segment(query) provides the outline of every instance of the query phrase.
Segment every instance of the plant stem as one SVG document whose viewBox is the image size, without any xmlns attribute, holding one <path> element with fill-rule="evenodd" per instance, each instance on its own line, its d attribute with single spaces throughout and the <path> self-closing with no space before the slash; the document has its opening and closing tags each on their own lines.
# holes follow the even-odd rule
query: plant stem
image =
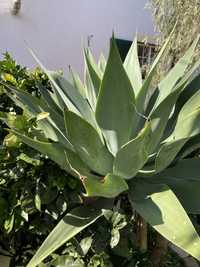
<svg viewBox="0 0 200 267">
<path fill-rule="evenodd" d="M 156 244 L 152 252 L 151 259 L 154 267 L 156 267 L 163 266 L 161 265 L 164 258 L 167 253 L 168 249 L 168 240 L 167 240 L 159 234 L 157 232 L 156 243 Z"/>
<path fill-rule="evenodd" d="M 137 235 L 138 245 L 141 252 L 146 252 L 148 248 L 147 241 L 147 224 L 145 220 L 140 216 L 138 214 L 137 227 Z"/>
</svg>

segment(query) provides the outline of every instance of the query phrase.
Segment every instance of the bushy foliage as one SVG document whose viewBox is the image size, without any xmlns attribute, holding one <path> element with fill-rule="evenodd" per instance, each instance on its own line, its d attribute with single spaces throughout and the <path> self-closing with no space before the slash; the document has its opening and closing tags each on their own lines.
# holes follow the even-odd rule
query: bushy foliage
<svg viewBox="0 0 200 267">
<path fill-rule="evenodd" d="M 199 1 L 193 0 L 168 0 L 170 1 L 162 0 L 149 0 L 148 5 L 152 12 L 156 28 L 160 33 L 158 37 L 159 43 L 162 43 L 165 39 L 170 33 L 176 23 L 176 27 L 167 50 L 166 55 L 163 59 L 161 63 L 163 72 L 164 72 L 180 59 L 182 55 L 186 52 L 191 43 L 196 37 L 200 32 L 199 28 L 200 18 L 199 14 L 200 12 L 200 5 Z M 200 47 L 199 44 L 196 50 L 196 55 L 194 61 L 198 59 L 200 54 Z"/>
<path fill-rule="evenodd" d="M 74 207 L 80 201 L 77 182 L 71 178 L 66 179 L 66 173 L 61 170 L 51 161 L 34 150 L 23 144 L 5 129 L 5 125 L 1 122 L 0 140 L 1 144 L 0 149 L 0 224 L 1 233 L 0 244 L 5 253 L 12 256 L 21 263 L 20 255 L 23 255 L 23 261 L 27 261 L 25 255 L 33 254 L 32 250 L 36 249 L 43 239 L 51 230 L 57 221 L 67 209 Z M 35 69 L 32 73 L 20 66 L 6 53 L 4 58 L 0 63 L 1 79 L 7 83 L 14 85 L 39 97 L 39 92 L 36 85 L 38 81 L 48 87 L 48 78 L 39 70 Z M 4 93 L 4 88 L 1 86 L 0 103 L 0 111 L 8 111 L 10 123 L 16 123 L 20 127 L 27 128 L 31 126 L 31 122 L 28 122 L 22 119 L 17 119 L 18 114 L 22 113 L 21 109 L 14 104 Z"/>
</svg>

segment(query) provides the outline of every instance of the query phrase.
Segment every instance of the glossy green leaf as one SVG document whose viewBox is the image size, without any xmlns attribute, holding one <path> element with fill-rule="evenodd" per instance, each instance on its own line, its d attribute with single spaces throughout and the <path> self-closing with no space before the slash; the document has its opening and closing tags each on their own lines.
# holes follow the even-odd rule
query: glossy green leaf
<svg viewBox="0 0 200 267">
<path fill-rule="evenodd" d="M 120 240 L 120 233 L 118 229 L 113 228 L 111 231 L 111 235 L 110 246 L 113 250 L 114 247 L 116 247 Z"/>
<path fill-rule="evenodd" d="M 147 122 L 145 127 L 141 131 L 136 138 L 130 141 L 121 148 L 118 152 L 115 159 L 113 169 L 115 174 L 123 177 L 129 179 L 135 176 L 137 173 L 144 165 L 148 159 L 149 153 L 148 149 L 149 141 L 151 137 L 151 123 Z"/>
<path fill-rule="evenodd" d="M 80 207 L 76 208 L 66 215 L 65 216 L 57 225 L 49 235 L 39 249 L 31 260 L 28 264 L 27 267 L 35 267 L 40 263 L 53 252 L 73 237 L 91 224 L 95 222 L 102 214 L 101 210 L 98 210 L 94 208 L 81 206 L 83 207 Z"/>
<path fill-rule="evenodd" d="M 21 160 L 25 162 L 34 166 L 40 166 L 41 164 L 40 160 L 38 159 L 32 158 L 28 156 L 28 155 L 24 153 L 20 153 L 20 154 L 17 158 L 17 160 Z"/>
<path fill-rule="evenodd" d="M 133 185 L 130 195 L 133 207 L 137 210 L 144 219 L 148 222 L 162 235 L 171 242 L 182 249 L 187 253 L 199 260 L 200 260 L 200 238 L 197 233 L 188 216 L 184 209 L 175 195 L 170 189 L 167 185 L 159 184 L 153 184 L 140 182 Z"/>
<path fill-rule="evenodd" d="M 61 168 L 66 170 L 69 171 L 68 166 L 65 155 L 65 151 L 63 147 L 57 143 L 52 143 L 42 142 L 35 139 L 33 139 L 15 130 L 11 130 L 14 134 L 26 144 L 29 146 L 30 146 L 43 154 L 47 155 L 47 156 L 58 164 Z"/>
<path fill-rule="evenodd" d="M 123 192 L 128 190 L 128 186 L 125 180 L 119 176 L 111 174 L 108 174 L 104 177 L 100 177 L 92 175 L 83 178 L 83 184 L 86 190 L 86 196 L 93 197 L 97 197 L 114 198 L 116 197 Z"/>
<path fill-rule="evenodd" d="M 0 120 L 1 120 L 5 123 L 6 123 L 8 127 L 12 128 L 16 128 L 20 130 L 22 130 L 26 129 L 28 122 L 27 124 L 27 120 L 28 118 L 26 116 L 22 115 L 17 115 L 10 113 L 4 112 L 0 112 Z"/>
<path fill-rule="evenodd" d="M 103 132 L 106 139 L 107 145 L 112 154 L 115 155 L 121 146 L 129 141 L 131 136 L 132 130 L 132 123 L 134 123 L 135 111 L 135 99 L 133 89 L 131 85 L 130 81 L 124 69 L 117 47 L 114 39 L 112 37 L 110 52 L 108 61 L 102 82 L 98 98 L 96 110 L 96 118 L 99 125 Z"/>
<path fill-rule="evenodd" d="M 140 65 L 138 57 L 138 51 L 137 47 L 138 47 L 137 41 L 137 37 L 136 37 L 133 42 L 132 46 L 131 46 L 127 55 L 124 62 L 124 67 L 127 73 L 130 80 L 136 97 L 137 97 L 138 94 L 142 86 L 142 77 L 141 72 Z"/>
<path fill-rule="evenodd" d="M 84 256 L 86 255 L 91 247 L 93 240 L 92 236 L 88 236 L 90 237 L 85 237 L 85 238 L 81 240 L 80 245 L 83 255 Z"/>
<path fill-rule="evenodd" d="M 6 135 L 3 141 L 3 145 L 7 147 L 12 147 L 19 148 L 20 144 L 20 141 L 17 136 L 12 133 L 10 133 Z"/>
<path fill-rule="evenodd" d="M 107 173 L 112 171 L 113 159 L 112 155 L 108 151 L 105 146 L 102 142 L 97 132 L 90 124 L 80 117 L 74 113 L 66 110 L 65 114 L 66 128 L 70 141 L 73 145 L 77 153 L 80 157 L 90 168 L 92 170 L 102 175 L 106 175 Z"/>
<path fill-rule="evenodd" d="M 12 214 L 8 216 L 4 223 L 4 227 L 8 235 L 13 229 L 15 220 L 15 216 L 16 215 Z"/>
<path fill-rule="evenodd" d="M 159 90 L 159 95 L 155 105 L 155 108 L 172 92 L 174 87 L 177 82 L 184 74 L 186 70 L 191 62 L 194 55 L 194 52 L 199 40 L 200 36 L 198 35 L 188 50 L 184 55 L 175 65 L 168 73 L 166 77 L 162 80 L 158 86 Z"/>
</svg>

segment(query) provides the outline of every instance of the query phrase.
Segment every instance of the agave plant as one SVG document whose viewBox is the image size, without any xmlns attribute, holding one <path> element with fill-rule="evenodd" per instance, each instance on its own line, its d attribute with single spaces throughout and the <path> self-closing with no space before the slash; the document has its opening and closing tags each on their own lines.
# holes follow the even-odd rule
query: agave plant
<svg viewBox="0 0 200 267">
<path fill-rule="evenodd" d="M 28 267 L 36 266 L 61 245 L 105 214 L 106 209 L 112 208 L 113 200 L 122 193 L 127 194 L 134 209 L 153 227 L 164 237 L 200 261 L 200 238 L 187 214 L 200 214 L 199 196 L 200 190 L 200 157 L 186 158 L 190 153 L 200 147 L 200 84 L 200 76 L 193 75 L 199 66 L 200 61 L 191 67 L 192 59 L 199 37 L 196 38 L 187 52 L 162 80 L 155 89 L 150 85 L 170 38 L 168 38 L 155 59 L 144 81 L 142 79 L 137 53 L 137 37 L 134 41 L 124 62 L 122 62 L 113 36 L 111 43 L 108 62 L 102 55 L 97 65 L 89 49 L 84 50 L 86 68 L 84 84 L 77 74 L 70 70 L 72 79 L 68 81 L 60 73 L 47 70 L 39 61 L 32 51 L 33 56 L 47 75 L 52 85 L 52 92 L 38 83 L 41 94 L 41 99 L 11 86 L 7 86 L 7 94 L 12 99 L 24 110 L 23 115 L 18 115 L 18 119 L 24 117 L 29 121 L 34 121 L 34 126 L 27 131 L 19 127 L 14 123 L 9 123 L 8 114 L 1 114 L 1 119 L 8 123 L 11 133 L 28 145 L 46 155 L 58 164 L 62 168 L 82 182 L 84 199 L 93 198 L 81 206 L 73 210 L 62 219 L 47 238 L 29 263 Z"/>
</svg>

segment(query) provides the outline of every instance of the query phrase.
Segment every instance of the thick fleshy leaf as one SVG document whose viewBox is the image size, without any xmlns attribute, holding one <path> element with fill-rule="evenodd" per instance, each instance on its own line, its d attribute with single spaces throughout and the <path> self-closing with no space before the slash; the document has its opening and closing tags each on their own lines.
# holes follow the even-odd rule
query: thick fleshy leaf
<svg viewBox="0 0 200 267">
<path fill-rule="evenodd" d="M 88 47 L 85 51 L 85 58 L 89 74 L 95 90 L 96 96 L 97 98 L 99 91 L 99 90 L 101 83 L 102 74 L 100 70 L 95 62 L 95 61 L 89 48 Z"/>
<path fill-rule="evenodd" d="M 52 77 L 64 94 L 70 101 L 77 109 L 84 118 L 94 126 L 96 127 L 97 126 L 95 120 L 94 114 L 91 108 L 88 103 L 79 92 L 76 88 L 75 88 L 61 75 L 55 72 L 49 72 Z M 74 112 L 73 110 L 70 111 Z M 75 113 L 79 114 L 76 112 L 75 112 Z"/>
<path fill-rule="evenodd" d="M 134 40 L 132 45 L 125 59 L 124 63 L 124 67 L 127 73 L 132 85 L 135 95 L 136 96 L 137 96 L 142 86 L 142 77 L 141 72 L 140 65 L 138 57 L 137 40 L 137 36 Z"/>
<path fill-rule="evenodd" d="M 169 72 L 166 77 L 162 80 L 158 86 L 159 90 L 159 93 L 158 98 L 155 105 L 155 108 L 172 92 L 174 87 L 177 82 L 184 74 L 186 70 L 191 62 L 194 55 L 194 52 L 199 40 L 199 38 L 200 36 L 197 36 L 193 43 L 186 53 L 184 55 Z"/>
<path fill-rule="evenodd" d="M 95 90 L 87 67 L 88 66 L 85 66 L 84 77 L 84 81 L 86 88 L 86 95 L 88 102 L 90 105 L 93 111 L 95 111 L 96 107 L 97 98 Z M 86 65 L 86 63 L 84 64 Z"/>
<path fill-rule="evenodd" d="M 183 159 L 189 155 L 193 152 L 200 148 L 200 135 L 198 135 L 192 138 L 186 143 L 178 154 L 179 155 L 177 155 L 179 159 Z"/>
<path fill-rule="evenodd" d="M 171 188 L 176 195 L 180 201 L 182 205 L 187 212 L 187 213 L 194 214 L 200 214 L 199 195 L 200 197 L 200 181 L 181 181 L 175 180 L 172 178 L 164 178 L 165 181 L 162 182 L 164 182 Z"/>
<path fill-rule="evenodd" d="M 102 73 L 104 73 L 106 66 L 106 60 L 103 54 L 101 53 L 99 58 L 98 65 L 99 68 Z"/>
<path fill-rule="evenodd" d="M 172 92 L 157 108 L 152 114 L 150 114 L 152 129 L 152 137 L 150 141 L 150 153 L 154 153 L 154 152 L 162 137 L 169 117 L 174 105 L 176 102 L 181 90 L 183 89 L 184 85 L 181 85 L 177 90 Z"/>
<path fill-rule="evenodd" d="M 45 72 L 55 89 L 62 99 L 67 108 L 73 112 L 80 115 L 80 114 L 86 119 L 95 127 L 97 127 L 97 126 L 94 115 L 91 108 L 88 103 L 83 97 L 78 90 L 71 85 L 64 77 L 57 72 L 49 71 L 45 68 L 36 56 L 32 50 L 30 50 L 30 52 L 43 71 Z"/>
<path fill-rule="evenodd" d="M 192 81 L 188 83 L 184 90 L 180 95 L 176 104 L 175 111 L 174 110 L 175 115 L 179 113 L 185 103 L 200 89 L 200 75 L 198 74 Z M 199 59 L 195 64 L 196 68 L 197 71 L 199 69 L 200 61 Z M 195 74 L 195 68 L 193 68 L 194 72 L 193 77 Z"/>
<path fill-rule="evenodd" d="M 130 193 L 130 198 L 134 207 L 140 215 L 162 235 L 171 242 L 182 249 L 187 253 L 199 260 L 200 260 L 200 238 L 197 233 L 189 218 L 187 214 L 174 193 L 167 185 L 160 184 L 156 184 L 146 183 L 141 181 L 132 185 Z"/>
<path fill-rule="evenodd" d="M 57 78 L 59 77 L 57 76 L 61 76 L 59 73 L 47 70 L 37 57 L 34 52 L 30 49 L 29 48 L 30 53 L 34 59 L 47 76 L 52 84 L 53 88 L 56 93 L 57 97 L 57 99 L 59 102 L 61 106 L 67 106 L 68 109 L 78 114 L 79 114 L 79 110 L 75 107 L 68 97 L 67 97 L 58 83 L 58 79 L 55 82 L 55 78 Z"/>
<path fill-rule="evenodd" d="M 135 176 L 137 173 L 144 165 L 148 159 L 149 153 L 148 149 L 149 141 L 151 137 L 151 123 L 147 122 L 145 127 L 144 127 L 136 138 L 130 141 L 121 148 L 118 152 L 115 159 L 114 164 L 113 171 L 114 169 L 114 174 L 119 175 L 125 178 L 129 179 Z"/>
<path fill-rule="evenodd" d="M 198 60 L 195 64 L 183 77 L 177 84 L 176 86 L 170 94 L 163 100 L 157 108 L 152 110 L 150 114 L 151 119 L 152 121 L 152 125 L 153 137 L 151 141 L 151 152 L 155 152 L 154 151 L 157 145 L 160 141 L 164 133 L 166 136 L 166 131 L 171 133 L 174 127 L 174 122 L 175 124 L 177 119 L 176 117 L 168 119 L 172 111 L 174 105 L 178 103 L 177 99 L 182 92 L 190 86 L 190 82 L 195 73 L 198 69 L 200 64 L 200 60 Z M 171 122 L 168 124 L 167 126 L 167 122 Z M 175 111 L 173 112 L 176 112 L 176 108 Z M 167 137 L 169 136 L 168 134 Z"/>
<path fill-rule="evenodd" d="M 92 126 L 96 128 L 99 134 L 101 135 L 101 132 L 96 122 L 94 113 L 92 109 L 86 99 L 80 94 L 79 90 L 78 90 L 71 85 L 64 77 L 57 72 L 49 71 L 45 68 L 36 56 L 32 50 L 30 50 L 30 52 L 43 71 L 45 72 L 52 84 L 55 90 L 61 98 L 68 109 L 73 112 L 79 115 L 82 115 Z"/>
<path fill-rule="evenodd" d="M 91 224 L 95 222 L 97 219 L 103 215 L 102 211 L 94 208 L 81 206 L 83 207 L 80 207 L 76 208 L 66 215 L 65 216 L 57 225 L 49 235 L 31 260 L 28 264 L 27 267 L 35 267 L 40 263 L 53 252 L 73 237 Z"/>
<path fill-rule="evenodd" d="M 164 53 L 169 43 L 172 33 L 171 33 L 169 37 L 166 40 L 160 51 L 156 57 L 147 76 L 144 81 L 142 87 L 139 92 L 139 93 L 136 98 L 136 103 L 138 112 L 144 114 L 145 108 L 145 103 L 150 86 L 151 82 L 156 71 L 158 66 L 158 64 Z"/>
<path fill-rule="evenodd" d="M 149 72 L 146 77 L 141 88 L 140 89 L 136 98 L 136 111 L 137 109 L 134 125 L 132 131 L 132 136 L 135 137 L 141 128 L 144 123 L 144 116 L 146 109 L 148 105 L 148 102 L 152 93 L 152 89 L 150 92 L 150 86 L 153 78 L 155 74 L 159 63 L 166 49 L 171 37 L 172 32 L 169 37 L 166 40 L 164 44 L 154 61 Z"/>
<path fill-rule="evenodd" d="M 72 74 L 73 84 L 74 86 L 79 92 L 83 97 L 84 98 L 86 98 L 86 89 L 80 78 L 78 74 L 76 73 L 70 68 L 71 76 Z"/>
<path fill-rule="evenodd" d="M 80 177 L 77 173 L 77 171 L 82 174 L 84 175 L 89 173 L 90 171 L 87 165 L 80 159 L 76 153 L 68 149 L 64 148 L 58 143 L 51 143 L 39 141 L 35 139 L 33 139 L 15 130 L 11 130 L 20 140 L 29 146 L 45 155 L 46 155 L 52 160 L 57 163 L 60 167 L 75 177 L 80 178 Z"/>
<path fill-rule="evenodd" d="M 10 86 L 6 85 L 9 91 L 7 92 L 8 96 L 22 108 L 26 111 L 25 112 L 29 118 L 37 117 L 38 115 L 39 114 L 44 113 L 48 113 L 49 115 L 44 119 L 37 122 L 39 128 L 42 130 L 46 137 L 54 141 L 58 141 L 62 143 L 67 149 L 69 149 L 73 150 L 73 149 L 67 138 L 64 134 L 64 121 L 62 116 L 58 113 L 51 107 L 42 99 L 40 99 L 26 92 L 17 89 Z"/>
<path fill-rule="evenodd" d="M 167 140 L 165 140 L 163 145 L 161 147 L 157 156 L 156 161 L 156 170 L 159 171 L 163 170 L 165 168 L 173 161 L 175 157 L 184 145 L 188 140 L 190 138 L 196 135 L 200 134 L 200 111 L 199 107 L 200 99 L 200 90 L 199 90 L 188 100 L 181 110 L 179 114 L 177 122 L 174 130 L 170 136 Z"/>
<path fill-rule="evenodd" d="M 60 115 L 62 116 L 62 109 L 61 109 L 59 104 L 58 103 L 55 98 L 55 93 L 50 92 L 50 90 L 49 90 L 44 86 L 43 85 L 38 83 L 37 86 L 39 89 L 42 96 L 49 108 L 53 109 L 56 112 Z"/>
<path fill-rule="evenodd" d="M 200 158 L 197 157 L 197 158 L 186 159 L 178 161 L 175 166 L 168 168 L 162 172 L 163 173 L 157 175 L 156 177 L 170 177 L 176 179 L 191 181 L 199 181 L 200 183 Z"/>
<path fill-rule="evenodd" d="M 97 197 L 114 198 L 116 197 L 123 192 L 128 190 L 128 186 L 125 180 L 119 176 L 111 174 L 107 174 L 105 177 L 91 176 L 84 177 L 83 182 L 84 186 L 86 190 L 86 196 L 91 197 Z"/>
<path fill-rule="evenodd" d="M 67 110 L 65 113 L 66 129 L 70 140 L 81 159 L 90 167 L 90 169 L 102 175 L 106 175 L 107 173 L 112 172 L 113 161 L 113 157 L 102 142 L 96 130 L 86 121 L 74 113 Z"/>
<path fill-rule="evenodd" d="M 135 114 L 135 99 L 133 89 L 131 85 L 130 81 L 124 69 L 117 47 L 114 39 L 112 37 L 110 52 L 108 61 L 102 82 L 98 98 L 96 110 L 96 118 L 99 125 L 103 132 L 106 139 L 107 145 L 112 154 L 115 156 L 119 148 L 130 140 Z"/>
<path fill-rule="evenodd" d="M 199 214 L 200 212 L 199 198 L 200 192 L 200 158 L 193 158 L 191 159 L 187 159 L 179 161 L 174 167 L 167 169 L 160 174 L 155 176 L 151 178 L 151 182 L 156 183 L 164 183 L 168 185 L 174 192 L 188 213 Z"/>
</svg>

